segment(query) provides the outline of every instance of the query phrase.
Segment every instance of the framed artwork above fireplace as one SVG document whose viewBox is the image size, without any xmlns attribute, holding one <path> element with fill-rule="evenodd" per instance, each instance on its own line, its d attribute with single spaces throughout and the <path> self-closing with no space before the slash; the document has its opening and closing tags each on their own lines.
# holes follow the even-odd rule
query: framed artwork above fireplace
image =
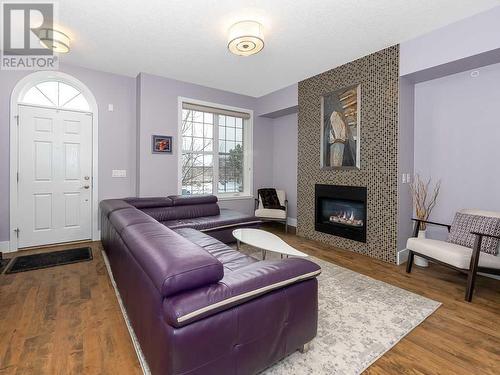
<svg viewBox="0 0 500 375">
<path fill-rule="evenodd" d="M 320 157 L 321 168 L 327 169 L 336 168 L 360 168 L 360 131 L 361 85 L 358 84 L 340 89 L 321 97 L 321 153 Z"/>
</svg>

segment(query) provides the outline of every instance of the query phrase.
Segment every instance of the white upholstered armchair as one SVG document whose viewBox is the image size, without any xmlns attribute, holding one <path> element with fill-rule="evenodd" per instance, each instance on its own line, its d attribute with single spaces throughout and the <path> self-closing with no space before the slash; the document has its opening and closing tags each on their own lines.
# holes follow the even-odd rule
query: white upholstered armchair
<svg viewBox="0 0 500 375">
<path fill-rule="evenodd" d="M 416 255 L 466 274 L 468 275 L 467 286 L 465 296 L 466 301 L 471 302 L 477 272 L 500 275 L 500 213 L 496 212 L 476 210 L 461 210 L 456 215 L 452 225 L 443 224 L 415 219 L 414 237 L 408 239 L 407 246 L 409 254 L 406 272 L 411 273 L 414 256 Z M 448 241 L 443 241 L 425 238 L 417 238 L 421 223 L 446 227 L 449 233 Z"/>
<path fill-rule="evenodd" d="M 274 221 L 283 223 L 285 226 L 285 232 L 288 232 L 287 218 L 288 210 L 288 202 L 286 198 L 286 194 L 284 190 L 280 190 L 276 189 L 276 193 L 279 201 L 280 208 L 265 208 L 262 199 L 260 192 L 262 190 L 270 190 L 268 189 L 259 189 L 258 198 L 259 199 L 255 199 L 255 216 L 260 219 L 264 221 Z"/>
</svg>

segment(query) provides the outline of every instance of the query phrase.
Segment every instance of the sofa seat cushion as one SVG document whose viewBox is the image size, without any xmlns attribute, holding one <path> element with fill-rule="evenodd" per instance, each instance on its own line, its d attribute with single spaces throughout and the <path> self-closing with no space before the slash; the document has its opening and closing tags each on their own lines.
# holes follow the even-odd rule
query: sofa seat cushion
<svg viewBox="0 0 500 375">
<path fill-rule="evenodd" d="M 128 226 L 122 231 L 121 236 L 124 242 L 133 256 L 151 280 L 161 296 L 166 297 L 184 291 L 218 282 L 224 275 L 224 270 L 221 262 L 199 246 L 159 223 L 148 222 Z"/>
<path fill-rule="evenodd" d="M 407 242 L 407 248 L 417 253 L 428 256 L 461 269 L 469 270 L 472 250 L 473 249 L 448 242 L 430 239 L 420 238 L 409 238 Z M 479 263 L 479 267 L 493 268 L 500 269 L 500 257 L 482 252 L 480 252 Z"/>
<path fill-rule="evenodd" d="M 260 208 L 262 209 L 257 209 L 255 212 L 255 216 L 258 217 L 262 218 L 281 219 L 286 219 L 286 212 L 285 210 L 277 209 L 272 209 Z"/>
<path fill-rule="evenodd" d="M 240 227 L 246 225 L 254 225 L 260 223 L 260 220 L 254 217 L 235 211 L 227 209 L 220 209 L 220 214 L 213 216 L 207 216 L 195 217 L 187 219 L 181 219 L 161 221 L 162 224 L 172 229 L 188 228 L 192 228 L 206 232 L 219 229 L 233 227 Z"/>
<path fill-rule="evenodd" d="M 258 260 L 242 253 L 230 247 L 216 239 L 206 234 L 194 229 L 188 228 L 175 229 L 175 231 L 192 242 L 203 248 L 223 264 L 224 268 L 224 274 L 235 271 L 250 264 L 257 262 Z"/>
</svg>

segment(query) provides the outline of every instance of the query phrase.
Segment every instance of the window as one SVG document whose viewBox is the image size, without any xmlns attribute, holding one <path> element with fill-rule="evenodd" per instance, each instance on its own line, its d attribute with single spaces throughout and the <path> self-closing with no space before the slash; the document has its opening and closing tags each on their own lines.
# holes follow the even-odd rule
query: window
<svg viewBox="0 0 500 375">
<path fill-rule="evenodd" d="M 30 88 L 22 98 L 21 103 L 35 105 L 61 108 L 62 109 L 85 111 L 89 111 L 90 107 L 87 101 L 81 92 L 74 87 L 65 83 L 57 81 L 47 81 L 38 84 Z"/>
<path fill-rule="evenodd" d="M 251 191 L 251 164 L 249 156 L 251 149 L 251 117 L 249 113 L 245 113 L 188 103 L 182 103 L 181 133 L 182 139 L 182 159 L 181 186 L 183 195 L 214 194 L 221 197 L 228 196 L 249 196 Z"/>
</svg>

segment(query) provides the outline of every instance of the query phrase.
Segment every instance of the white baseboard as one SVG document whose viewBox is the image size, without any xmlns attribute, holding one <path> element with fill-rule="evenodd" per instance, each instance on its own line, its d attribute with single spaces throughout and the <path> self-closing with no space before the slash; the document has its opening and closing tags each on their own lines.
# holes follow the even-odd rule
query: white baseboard
<svg viewBox="0 0 500 375">
<path fill-rule="evenodd" d="M 397 265 L 400 265 L 407 262 L 408 256 L 408 249 L 405 249 L 398 251 L 397 256 Z"/>
<path fill-rule="evenodd" d="M 297 219 L 295 218 L 288 217 L 287 220 L 288 225 L 295 227 L 297 227 Z"/>
<path fill-rule="evenodd" d="M 10 242 L 8 241 L 0 241 L 0 252 L 9 252 L 10 250 Z"/>
</svg>

